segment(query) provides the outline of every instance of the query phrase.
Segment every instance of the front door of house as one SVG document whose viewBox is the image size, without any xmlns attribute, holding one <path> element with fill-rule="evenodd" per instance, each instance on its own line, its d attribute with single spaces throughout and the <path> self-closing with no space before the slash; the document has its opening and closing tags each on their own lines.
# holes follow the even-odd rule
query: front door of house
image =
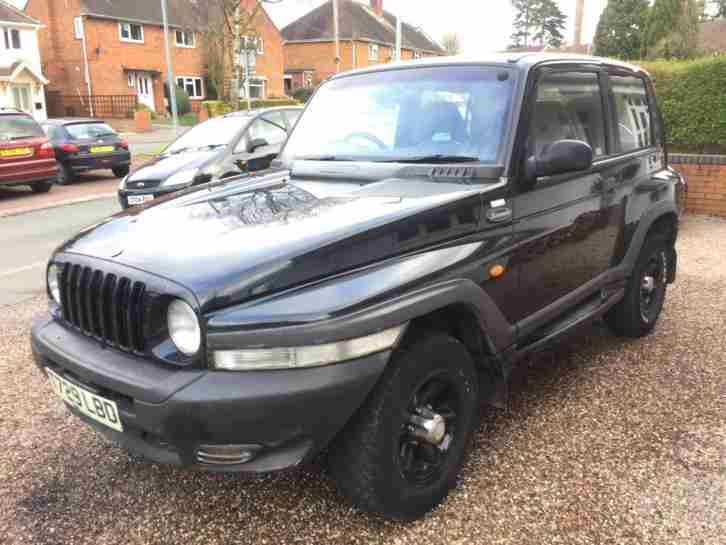
<svg viewBox="0 0 726 545">
<path fill-rule="evenodd" d="M 155 111 L 155 106 L 153 86 L 153 81 L 151 75 L 146 72 L 136 72 L 136 87 L 139 103 L 146 105 L 150 110 Z"/>
</svg>

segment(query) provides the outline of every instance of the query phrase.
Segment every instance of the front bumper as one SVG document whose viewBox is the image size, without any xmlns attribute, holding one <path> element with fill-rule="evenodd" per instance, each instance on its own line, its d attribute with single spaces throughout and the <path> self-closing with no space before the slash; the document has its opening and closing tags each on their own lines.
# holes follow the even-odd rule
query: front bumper
<svg viewBox="0 0 726 545">
<path fill-rule="evenodd" d="M 311 458 L 329 443 L 363 402 L 383 372 L 390 354 L 383 352 L 348 362 L 312 369 L 248 372 L 223 372 L 204 369 L 180 369 L 105 348 L 98 341 L 82 336 L 47 316 L 34 322 L 31 335 L 31 342 L 36 363 L 41 369 L 49 368 L 97 394 L 116 401 L 125 432 L 117 432 L 77 414 L 105 436 L 129 450 L 157 462 L 217 471 L 262 472 L 279 470 L 297 465 Z M 249 445 L 257 454 L 252 460 L 242 464 L 223 465 L 200 462 L 199 449 L 206 445 Z"/>
<path fill-rule="evenodd" d="M 151 195 L 155 198 L 168 195 L 187 188 L 188 186 L 184 186 L 180 187 L 176 187 L 169 189 L 170 188 L 157 187 L 139 190 L 118 189 L 118 199 L 120 206 L 124 209 L 129 208 L 128 197 L 130 196 Z"/>
</svg>

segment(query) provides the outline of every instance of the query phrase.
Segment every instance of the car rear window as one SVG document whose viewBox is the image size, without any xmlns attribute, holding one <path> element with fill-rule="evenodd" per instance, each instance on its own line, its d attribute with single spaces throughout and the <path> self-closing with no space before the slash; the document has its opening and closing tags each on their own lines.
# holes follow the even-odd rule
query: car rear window
<svg viewBox="0 0 726 545">
<path fill-rule="evenodd" d="M 73 139 L 89 139 L 112 135 L 116 134 L 114 130 L 106 123 L 81 123 L 77 124 L 66 125 L 66 130 Z"/>
<path fill-rule="evenodd" d="M 0 140 L 15 140 L 34 137 L 44 136 L 43 130 L 37 122 L 31 117 L 24 115 L 0 115 Z"/>
</svg>

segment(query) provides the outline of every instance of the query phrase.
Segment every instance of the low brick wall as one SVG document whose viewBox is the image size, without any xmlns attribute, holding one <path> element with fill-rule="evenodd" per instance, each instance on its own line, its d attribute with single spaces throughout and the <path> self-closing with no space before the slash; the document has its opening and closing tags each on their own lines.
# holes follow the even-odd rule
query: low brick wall
<svg viewBox="0 0 726 545">
<path fill-rule="evenodd" d="M 686 179 L 688 189 L 686 207 L 687 212 L 720 216 L 726 217 L 726 155 L 703 155 L 681 154 L 669 154 L 669 161 L 675 169 L 679 171 Z"/>
</svg>

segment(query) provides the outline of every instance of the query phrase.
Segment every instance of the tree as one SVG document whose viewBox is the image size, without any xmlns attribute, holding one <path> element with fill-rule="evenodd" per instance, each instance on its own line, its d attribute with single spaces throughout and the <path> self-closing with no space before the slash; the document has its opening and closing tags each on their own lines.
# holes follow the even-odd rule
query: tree
<svg viewBox="0 0 726 545">
<path fill-rule="evenodd" d="M 649 58 L 684 59 L 693 57 L 697 54 L 698 36 L 698 10 L 696 4 L 693 0 L 656 0 L 649 12 L 642 47 L 642 53 Z"/>
<path fill-rule="evenodd" d="M 460 40 L 458 34 L 454 32 L 444 34 L 442 41 L 442 45 L 446 51 L 448 55 L 458 55 L 461 51 Z"/>
<path fill-rule="evenodd" d="M 564 41 L 563 32 L 565 28 L 566 17 L 554 0 L 509 0 L 515 10 L 514 31 L 511 37 L 511 48 L 529 47 L 530 39 L 538 44 L 556 48 L 560 47 Z"/>
<path fill-rule="evenodd" d="M 249 74 L 243 74 L 243 57 L 248 47 L 254 47 L 259 37 L 257 30 L 262 5 L 265 0 L 208 0 L 208 15 L 207 28 L 204 35 L 205 58 L 208 74 L 219 94 L 229 99 L 234 105 L 238 104 L 240 96 L 239 92 L 245 77 L 249 77 Z"/>
<path fill-rule="evenodd" d="M 594 39 L 595 54 L 606 57 L 612 57 L 624 59 L 641 59 L 641 47 L 643 39 L 643 32 L 646 27 L 649 5 L 648 0 L 610 0 L 600 18 Z"/>
</svg>

